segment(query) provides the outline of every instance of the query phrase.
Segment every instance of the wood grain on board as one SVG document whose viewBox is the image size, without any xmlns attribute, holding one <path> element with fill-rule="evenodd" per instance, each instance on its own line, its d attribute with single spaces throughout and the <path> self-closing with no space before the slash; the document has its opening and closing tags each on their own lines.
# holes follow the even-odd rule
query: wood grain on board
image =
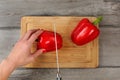
<svg viewBox="0 0 120 80">
<path fill-rule="evenodd" d="M 56 31 L 62 36 L 63 40 L 63 46 L 59 51 L 58 49 L 59 57 L 60 68 L 94 68 L 98 66 L 98 45 L 98 38 L 91 42 L 83 46 L 78 46 L 74 44 L 71 40 L 70 36 L 72 31 L 76 26 L 81 19 L 85 17 L 75 17 L 74 16 L 64 17 L 57 16 L 51 17 L 43 17 L 39 16 L 35 17 L 30 16 L 26 17 L 23 17 L 21 22 L 21 35 L 24 35 L 28 30 L 37 29 L 42 29 L 52 31 L 54 31 L 53 28 L 54 23 L 56 26 Z M 31 68 L 56 68 L 56 55 L 54 50 L 53 52 L 49 52 L 45 54 L 43 54 L 35 60 L 35 62 L 29 64 L 24 67 Z M 87 18 L 92 22 L 97 18 L 94 17 L 86 17 Z M 36 41 L 33 45 L 32 50 L 33 53 L 36 49 Z"/>
</svg>

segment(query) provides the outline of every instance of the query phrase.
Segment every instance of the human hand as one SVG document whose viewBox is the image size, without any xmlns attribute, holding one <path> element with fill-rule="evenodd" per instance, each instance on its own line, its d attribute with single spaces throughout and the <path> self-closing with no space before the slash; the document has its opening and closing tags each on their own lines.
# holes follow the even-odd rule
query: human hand
<svg viewBox="0 0 120 80">
<path fill-rule="evenodd" d="M 43 31 L 41 30 L 32 30 L 28 31 L 25 35 L 21 37 L 15 45 L 7 59 L 8 62 L 12 63 L 12 65 L 14 65 L 16 67 L 22 66 L 31 62 L 35 60 L 35 58 L 39 56 L 44 50 L 45 49 L 42 49 L 35 51 L 32 55 L 31 51 L 31 47 L 33 43 Z"/>
</svg>

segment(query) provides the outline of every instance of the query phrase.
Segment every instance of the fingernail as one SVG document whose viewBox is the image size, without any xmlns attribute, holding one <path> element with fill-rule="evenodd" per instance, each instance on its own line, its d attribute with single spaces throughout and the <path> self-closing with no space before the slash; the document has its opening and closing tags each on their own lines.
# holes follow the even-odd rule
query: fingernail
<svg viewBox="0 0 120 80">
<path fill-rule="evenodd" d="M 46 51 L 46 49 L 42 49 L 42 52 L 45 53 Z"/>
<path fill-rule="evenodd" d="M 33 29 L 36 30 L 41 30 L 39 29 Z"/>
<path fill-rule="evenodd" d="M 40 29 L 43 30 L 45 29 Z"/>
<path fill-rule="evenodd" d="M 44 31 L 44 29 L 39 29 L 42 31 Z"/>
</svg>

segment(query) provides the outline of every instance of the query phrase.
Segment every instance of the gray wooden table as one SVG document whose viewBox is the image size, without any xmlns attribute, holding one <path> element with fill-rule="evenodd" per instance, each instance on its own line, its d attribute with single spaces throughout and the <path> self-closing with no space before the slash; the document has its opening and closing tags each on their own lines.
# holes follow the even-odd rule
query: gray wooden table
<svg viewBox="0 0 120 80">
<path fill-rule="evenodd" d="M 9 53 L 12 48 L 14 43 L 18 40 L 20 32 L 20 20 L 22 16 L 31 15 L 38 15 L 42 16 L 46 15 L 51 16 L 61 15 L 74 16 L 97 16 L 102 15 L 104 18 L 101 24 L 100 25 L 101 32 L 100 39 L 100 61 L 99 68 L 93 69 L 61 69 L 63 80 L 120 80 L 120 0 L 0 0 L 0 61 L 6 57 Z M 18 69 L 14 71 L 12 75 L 9 78 L 9 80 L 55 80 L 56 76 L 56 69 L 30 69 L 18 68 Z"/>
</svg>

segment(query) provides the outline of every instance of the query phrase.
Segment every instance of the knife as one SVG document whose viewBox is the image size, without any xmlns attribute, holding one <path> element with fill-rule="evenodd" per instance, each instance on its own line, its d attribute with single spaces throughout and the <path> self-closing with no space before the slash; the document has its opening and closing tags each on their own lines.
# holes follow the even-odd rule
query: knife
<svg viewBox="0 0 120 80">
<path fill-rule="evenodd" d="M 59 61 L 58 52 L 57 45 L 56 32 L 56 25 L 54 23 L 54 31 L 55 41 L 56 53 L 56 59 L 57 71 L 57 76 L 56 80 L 62 80 L 61 74 L 60 74 Z"/>
</svg>

